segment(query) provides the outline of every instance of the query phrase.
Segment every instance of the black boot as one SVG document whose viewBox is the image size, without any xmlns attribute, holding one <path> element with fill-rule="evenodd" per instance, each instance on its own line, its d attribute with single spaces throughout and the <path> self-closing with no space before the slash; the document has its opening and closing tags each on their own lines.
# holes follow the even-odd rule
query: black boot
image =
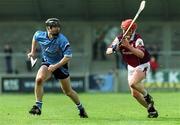
<svg viewBox="0 0 180 125">
<path fill-rule="evenodd" d="M 34 105 L 33 106 L 32 108 L 29 112 L 30 114 L 35 115 L 41 115 L 41 111 L 38 106 Z"/>
<path fill-rule="evenodd" d="M 88 118 L 88 116 L 84 108 L 83 108 L 79 110 L 79 114 L 80 118 Z"/>
<path fill-rule="evenodd" d="M 146 94 L 148 95 L 144 97 L 144 98 L 148 105 L 147 110 L 148 114 L 148 118 L 157 118 L 158 117 L 158 113 L 154 106 L 154 102 L 152 97 L 148 94 Z"/>
</svg>

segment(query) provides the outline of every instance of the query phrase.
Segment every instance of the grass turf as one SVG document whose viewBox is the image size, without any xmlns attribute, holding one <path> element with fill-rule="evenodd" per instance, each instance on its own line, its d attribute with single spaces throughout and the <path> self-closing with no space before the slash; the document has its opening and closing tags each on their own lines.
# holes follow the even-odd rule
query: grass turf
<svg viewBox="0 0 180 125">
<path fill-rule="evenodd" d="M 29 110 L 34 103 L 34 94 L 4 94 L 0 95 L 0 125 L 119 125 L 176 125 L 180 125 L 180 93 L 164 92 L 162 93 L 153 93 L 152 96 L 154 97 L 155 103 L 160 115 L 157 119 L 151 119 L 147 118 L 147 114 L 146 110 L 142 107 L 132 98 L 130 94 L 124 94 L 120 93 L 116 94 L 110 94 L 106 93 L 102 94 L 98 93 L 85 93 L 79 95 L 89 115 L 89 119 L 80 119 L 78 115 L 77 116 L 78 112 L 75 105 L 74 106 L 70 99 L 62 94 L 44 94 L 42 114 L 41 116 L 33 116 L 28 114 Z"/>
</svg>

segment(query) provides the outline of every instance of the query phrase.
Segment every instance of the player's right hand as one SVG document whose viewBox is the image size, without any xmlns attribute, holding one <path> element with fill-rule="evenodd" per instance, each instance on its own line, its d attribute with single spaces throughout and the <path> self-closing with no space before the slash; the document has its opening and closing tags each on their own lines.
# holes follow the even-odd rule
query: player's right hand
<svg viewBox="0 0 180 125">
<path fill-rule="evenodd" d="M 106 53 L 108 55 L 113 53 L 113 48 L 107 48 Z"/>
<path fill-rule="evenodd" d="M 27 54 L 27 55 L 30 60 L 31 56 L 33 59 L 35 56 L 35 54 L 31 52 Z"/>
</svg>

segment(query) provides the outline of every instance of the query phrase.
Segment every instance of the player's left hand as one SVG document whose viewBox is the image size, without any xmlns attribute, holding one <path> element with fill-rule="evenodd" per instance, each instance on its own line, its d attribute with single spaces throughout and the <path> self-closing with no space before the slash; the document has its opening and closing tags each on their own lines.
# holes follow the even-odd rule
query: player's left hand
<svg viewBox="0 0 180 125">
<path fill-rule="evenodd" d="M 50 72 L 54 72 L 57 68 L 56 65 L 49 65 L 48 69 Z"/>
</svg>

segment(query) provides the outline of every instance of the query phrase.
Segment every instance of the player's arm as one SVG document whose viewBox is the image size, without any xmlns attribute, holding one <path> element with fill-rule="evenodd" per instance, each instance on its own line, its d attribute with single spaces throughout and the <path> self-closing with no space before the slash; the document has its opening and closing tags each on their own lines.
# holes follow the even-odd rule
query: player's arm
<svg viewBox="0 0 180 125">
<path fill-rule="evenodd" d="M 36 50 L 37 43 L 33 38 L 31 48 L 31 53 L 35 54 Z"/>
<path fill-rule="evenodd" d="M 31 51 L 32 52 L 28 53 L 28 58 L 36 56 L 35 55 L 36 51 L 37 43 L 33 37 L 31 47 Z"/>
<path fill-rule="evenodd" d="M 64 57 L 57 63 L 53 65 L 50 65 L 48 68 L 48 70 L 52 72 L 56 70 L 56 69 L 61 67 L 70 61 L 71 57 L 65 57 L 67 56 Z"/>
<path fill-rule="evenodd" d="M 133 54 L 140 58 L 143 58 L 144 57 L 144 53 L 141 49 L 137 48 L 135 48 L 132 46 L 130 46 L 129 49 Z"/>
<path fill-rule="evenodd" d="M 55 68 L 57 69 L 57 68 L 61 67 L 66 64 L 70 61 L 71 57 L 68 57 L 66 56 L 62 58 L 59 62 L 55 64 Z"/>
<path fill-rule="evenodd" d="M 48 68 L 48 70 L 52 72 L 56 70 L 56 69 L 61 67 L 69 62 L 72 57 L 72 54 L 71 49 L 69 44 L 68 44 L 64 47 L 63 51 L 64 57 L 57 63 L 53 65 L 50 65 Z"/>
<path fill-rule="evenodd" d="M 107 47 L 106 53 L 107 55 L 111 54 L 115 51 L 117 51 L 119 41 L 117 37 L 116 37 L 108 48 Z"/>
<path fill-rule="evenodd" d="M 126 39 L 124 39 L 122 45 L 128 48 L 129 50 L 130 51 L 135 55 L 140 58 L 143 58 L 144 56 L 144 48 L 143 45 L 144 47 L 142 39 L 138 39 L 136 42 L 136 46 L 135 44 L 136 48 L 130 45 L 128 40 Z"/>
</svg>

